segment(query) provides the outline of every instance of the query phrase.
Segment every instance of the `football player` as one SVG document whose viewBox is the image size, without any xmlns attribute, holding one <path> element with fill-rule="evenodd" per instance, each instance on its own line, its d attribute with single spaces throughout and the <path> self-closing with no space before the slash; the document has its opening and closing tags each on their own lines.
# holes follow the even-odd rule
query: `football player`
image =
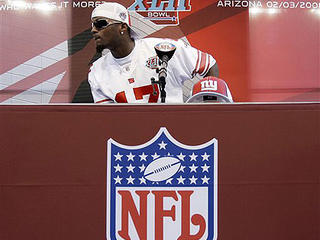
<svg viewBox="0 0 320 240">
<path fill-rule="evenodd" d="M 95 103 L 137 103 L 160 102 L 160 93 L 158 85 L 151 83 L 151 78 L 158 79 L 158 75 L 157 70 L 161 64 L 154 47 L 158 44 L 164 43 L 171 44 L 176 49 L 168 64 L 166 71 L 166 81 L 165 88 L 166 94 L 165 103 L 183 103 L 183 92 L 182 88 L 184 80 L 191 79 L 196 75 L 202 78 L 209 76 L 218 76 L 218 69 L 216 60 L 210 55 L 192 47 L 179 40 L 177 41 L 169 39 L 153 38 L 148 38 L 140 39 L 136 31 L 132 30 L 129 13 L 125 7 L 115 2 L 107 2 L 97 6 L 93 11 L 91 16 L 92 26 L 92 32 L 96 45 L 97 51 L 103 53 L 101 58 L 94 62 L 90 70 L 88 78 Z"/>
</svg>

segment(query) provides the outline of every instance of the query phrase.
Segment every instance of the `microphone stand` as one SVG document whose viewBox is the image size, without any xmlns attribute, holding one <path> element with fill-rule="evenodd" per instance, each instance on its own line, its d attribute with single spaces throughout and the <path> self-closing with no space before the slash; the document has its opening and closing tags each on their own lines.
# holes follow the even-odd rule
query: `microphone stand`
<svg viewBox="0 0 320 240">
<path fill-rule="evenodd" d="M 152 76 L 151 81 L 153 88 L 153 95 L 156 95 L 156 90 L 154 84 L 158 84 L 159 86 L 160 93 L 161 103 L 165 103 L 166 95 L 165 87 L 166 83 L 167 72 L 168 62 L 172 57 L 176 49 L 176 48 L 172 43 L 164 42 L 165 43 L 160 43 L 155 46 L 156 53 L 160 60 L 160 66 L 157 70 L 158 76 L 158 81 L 156 81 Z"/>
<path fill-rule="evenodd" d="M 159 86 L 160 93 L 161 103 L 165 103 L 166 96 L 165 85 L 166 85 L 167 69 L 168 63 L 167 65 L 168 59 L 167 61 L 168 57 L 166 56 L 164 56 L 165 59 L 161 61 L 161 64 L 159 69 L 157 69 L 158 77 L 159 80 L 157 82 L 152 76 L 151 81 L 153 87 L 154 93 L 153 91 L 154 96 L 156 94 L 156 90 L 155 89 L 154 84 L 158 84 Z"/>
</svg>

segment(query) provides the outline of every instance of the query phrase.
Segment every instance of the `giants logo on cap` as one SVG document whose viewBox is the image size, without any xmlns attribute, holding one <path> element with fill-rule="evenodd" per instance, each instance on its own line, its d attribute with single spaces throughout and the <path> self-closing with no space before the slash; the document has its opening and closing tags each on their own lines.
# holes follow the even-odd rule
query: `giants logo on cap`
<svg viewBox="0 0 320 240">
<path fill-rule="evenodd" d="M 196 83 L 193 87 L 192 94 L 194 95 L 201 92 L 215 92 L 222 95 L 227 96 L 227 86 L 224 80 L 214 77 L 206 77 Z"/>
<path fill-rule="evenodd" d="M 190 0 L 136 0 L 128 9 L 130 11 L 135 11 L 146 19 L 149 20 L 158 25 L 179 25 L 179 11 L 191 11 L 191 7 Z"/>
<path fill-rule="evenodd" d="M 147 143 L 136 146 L 126 146 L 109 139 L 107 150 L 108 154 L 107 165 L 107 218 L 106 227 L 108 240 L 115 239 L 165 240 L 190 239 L 206 239 L 210 240 L 217 239 L 217 140 L 213 139 L 206 143 L 196 146 L 185 145 L 175 140 L 169 133 L 166 128 L 161 128 L 155 137 Z"/>
<path fill-rule="evenodd" d="M 194 84 L 191 94 L 191 97 L 186 101 L 190 103 L 193 102 L 203 102 L 203 97 L 206 96 L 215 96 L 216 98 L 216 102 L 232 102 L 232 98 L 230 93 L 229 92 L 228 87 L 224 80 L 215 77 L 209 76 L 210 77 L 206 77 Z"/>
<path fill-rule="evenodd" d="M 210 91 L 217 91 L 218 85 L 217 87 L 217 82 L 216 80 L 208 79 L 209 80 L 204 80 L 200 82 L 201 86 L 201 91 L 209 90 Z"/>
</svg>

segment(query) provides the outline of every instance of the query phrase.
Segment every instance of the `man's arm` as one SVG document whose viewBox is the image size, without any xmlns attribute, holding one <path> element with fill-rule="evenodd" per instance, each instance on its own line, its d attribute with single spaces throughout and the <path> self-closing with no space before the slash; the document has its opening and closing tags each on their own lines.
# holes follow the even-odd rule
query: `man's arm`
<svg viewBox="0 0 320 240">
<path fill-rule="evenodd" d="M 205 76 L 204 77 L 212 76 L 217 77 L 219 77 L 219 72 L 218 65 L 216 62 L 209 70 Z"/>
</svg>

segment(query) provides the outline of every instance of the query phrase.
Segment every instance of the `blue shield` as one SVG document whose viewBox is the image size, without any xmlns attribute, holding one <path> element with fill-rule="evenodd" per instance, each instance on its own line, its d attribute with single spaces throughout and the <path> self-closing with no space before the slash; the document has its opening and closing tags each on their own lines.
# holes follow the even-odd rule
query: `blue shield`
<svg viewBox="0 0 320 240">
<path fill-rule="evenodd" d="M 157 240 L 162 239 L 166 240 L 183 239 L 217 239 L 217 182 L 218 178 L 217 159 L 217 140 L 213 139 L 203 144 L 195 146 L 190 146 L 180 143 L 171 136 L 166 128 L 162 127 L 154 138 L 144 144 L 135 146 L 128 146 L 118 143 L 112 139 L 108 139 L 107 154 L 107 178 L 106 217 L 106 238 L 114 240 L 126 239 Z"/>
</svg>

